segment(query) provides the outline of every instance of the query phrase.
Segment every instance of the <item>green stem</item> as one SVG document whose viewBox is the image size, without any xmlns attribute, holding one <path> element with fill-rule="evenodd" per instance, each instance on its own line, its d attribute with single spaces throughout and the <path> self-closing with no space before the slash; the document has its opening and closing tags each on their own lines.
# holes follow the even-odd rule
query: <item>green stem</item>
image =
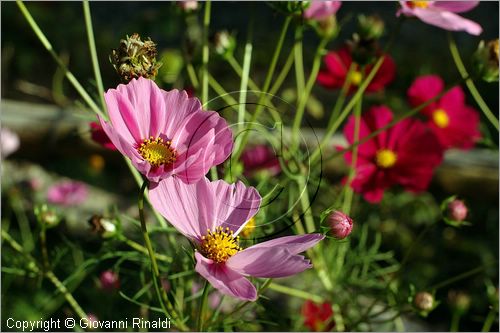
<svg viewBox="0 0 500 333">
<path fill-rule="evenodd" d="M 199 332 L 203 331 L 204 320 L 204 316 L 206 308 L 207 302 L 208 297 L 209 285 L 207 281 L 205 281 L 205 283 L 202 296 L 201 301 L 199 305 L 198 317 L 197 328 Z"/>
<path fill-rule="evenodd" d="M 189 78 L 194 89 L 197 90 L 199 86 L 199 82 L 195 71 L 193 66 L 191 62 L 188 62 L 186 66 Z"/>
<path fill-rule="evenodd" d="M 304 91 L 305 83 L 303 63 L 303 47 L 302 43 L 303 35 L 303 24 L 297 24 L 295 31 L 295 42 L 293 51 L 294 57 L 295 70 L 297 87 L 297 92 L 300 93 Z"/>
<path fill-rule="evenodd" d="M 269 93 L 271 96 L 275 95 L 282 85 L 289 73 L 293 63 L 294 63 L 294 57 L 293 53 L 290 53 L 285 63 L 285 64 L 271 87 L 269 91 Z"/>
<path fill-rule="evenodd" d="M 238 125 L 239 131 L 243 131 L 245 113 L 246 109 L 247 93 L 249 77 L 250 65 L 252 54 L 252 44 L 251 40 L 252 32 L 252 27 L 249 30 L 247 41 L 245 45 L 245 51 L 243 63 L 243 69 L 241 77 L 240 87 L 238 115 Z"/>
<path fill-rule="evenodd" d="M 452 315 L 451 323 L 450 328 L 450 332 L 458 332 L 459 330 L 459 326 L 461 314 L 457 311 L 454 311 Z"/>
<path fill-rule="evenodd" d="M 495 320 L 497 316 L 496 315 L 497 311 L 496 310 L 492 308 L 490 310 L 484 323 L 481 331 L 484 332 L 489 332 L 491 327 Z"/>
<path fill-rule="evenodd" d="M 303 116 L 305 111 L 305 107 L 311 91 L 316 79 L 320 66 L 322 53 L 324 48 L 328 42 L 329 39 L 323 38 L 320 42 L 317 48 L 314 56 L 312 69 L 304 89 L 300 92 L 302 92 L 298 97 L 298 104 L 292 128 L 292 152 L 298 147 L 298 138 Z"/>
<path fill-rule="evenodd" d="M 356 167 L 358 151 L 357 146 L 353 149 L 351 161 L 351 168 L 349 173 L 348 180 L 346 186 L 346 190 L 344 198 L 343 212 L 348 215 L 350 214 L 353 196 L 353 190 L 351 184 L 354 178 L 356 171 Z M 360 98 L 355 108 L 354 112 L 355 118 L 354 141 L 355 142 L 359 141 L 359 131 L 361 118 L 362 108 L 362 98 Z"/>
<path fill-rule="evenodd" d="M 89 2 L 88 0 L 83 0 L 83 6 L 84 14 L 89 46 L 93 68 L 95 78 L 100 100 L 102 109 L 106 111 L 106 104 L 104 98 L 104 88 L 98 60 L 95 42 Z"/>
<path fill-rule="evenodd" d="M 268 287 L 269 289 L 285 294 L 295 297 L 296 297 L 308 300 L 312 300 L 314 302 L 318 303 L 322 303 L 324 300 L 321 296 L 317 295 L 304 291 L 293 288 L 275 283 L 271 283 Z"/>
<path fill-rule="evenodd" d="M 52 271 L 48 271 L 45 275 L 54 285 L 58 290 L 65 298 L 70 305 L 78 316 L 82 319 L 87 318 L 87 315 L 63 283 L 56 277 Z"/>
<path fill-rule="evenodd" d="M 426 289 L 427 290 L 435 290 L 446 286 L 456 282 L 474 275 L 482 271 L 487 267 L 490 267 L 487 265 L 482 265 L 484 266 L 480 266 L 451 278 L 432 286 Z M 492 264 L 494 263 L 489 263 Z"/>
<path fill-rule="evenodd" d="M 123 242 L 132 248 L 144 254 L 148 255 L 149 253 L 148 249 L 136 242 L 124 236 L 120 238 Z M 164 255 L 155 253 L 155 256 L 158 260 L 170 263 L 172 262 L 172 258 L 168 257 Z"/>
<path fill-rule="evenodd" d="M 47 271 L 49 268 L 49 258 L 47 249 L 46 238 L 46 225 L 44 221 L 40 221 L 41 223 L 40 240 L 40 244 L 42 253 L 43 263 L 44 270 Z"/>
<path fill-rule="evenodd" d="M 205 105 L 208 101 L 208 71 L 209 51 L 208 38 L 210 21 L 211 5 L 210 0 L 205 2 L 203 25 L 203 35 L 202 58 L 202 104 L 205 108 L 207 106 Z"/>
<path fill-rule="evenodd" d="M 268 97 L 267 93 L 269 89 L 279 56 L 285 39 L 288 28 L 292 18 L 293 17 L 289 16 L 285 20 L 284 24 L 282 28 L 278 42 L 270 64 L 270 65 L 262 90 L 262 92 L 258 100 L 257 107 L 253 115 L 251 120 L 248 124 L 247 130 L 241 135 L 241 140 L 232 157 L 235 162 L 239 159 L 248 140 L 253 124 L 260 114 L 263 109 L 263 106 Z"/>
<path fill-rule="evenodd" d="M 16 2 L 26 20 L 27 20 L 30 26 L 42 44 L 45 48 L 50 54 L 58 65 L 64 72 L 65 76 L 81 96 L 90 108 L 98 115 L 105 119 L 107 119 L 106 115 L 101 111 L 97 105 L 90 96 L 85 90 L 74 76 L 68 69 L 60 57 L 57 55 L 52 46 L 35 21 L 24 4 L 21 0 L 16 0 Z"/>
<path fill-rule="evenodd" d="M 448 35 L 450 51 L 456 66 L 460 74 L 464 80 L 471 94 L 482 111 L 487 118 L 494 127 L 499 131 L 499 122 L 491 110 L 486 103 L 477 89 L 473 81 L 470 77 L 463 63 L 459 52 L 455 42 L 450 32 Z"/>
<path fill-rule="evenodd" d="M 337 99 L 333 109 L 332 108 L 331 116 L 328 123 L 328 127 L 332 125 L 335 120 L 338 116 L 340 111 L 341 111 L 343 104 L 344 106 L 345 99 L 349 90 L 351 77 L 356 66 L 356 64 L 352 63 L 348 70 L 347 74 L 346 75 L 346 79 L 343 84 L 339 95 Z"/>
</svg>

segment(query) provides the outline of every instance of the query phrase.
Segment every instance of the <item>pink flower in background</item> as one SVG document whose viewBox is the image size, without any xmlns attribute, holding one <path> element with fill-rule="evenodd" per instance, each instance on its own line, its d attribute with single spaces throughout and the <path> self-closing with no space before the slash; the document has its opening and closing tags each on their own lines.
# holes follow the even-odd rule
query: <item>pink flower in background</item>
<svg viewBox="0 0 500 333">
<path fill-rule="evenodd" d="M 462 221 L 466 219 L 468 213 L 468 209 L 463 200 L 455 199 L 449 203 L 447 208 L 448 210 L 448 217 L 453 220 L 456 221 Z"/>
<path fill-rule="evenodd" d="M 263 170 L 267 170 L 273 175 L 278 175 L 281 171 L 281 167 L 278 159 L 273 149 L 266 145 L 258 145 L 253 147 L 245 149 L 241 157 L 244 167 L 244 172 L 248 175 L 252 174 L 257 171 Z"/>
<path fill-rule="evenodd" d="M 193 11 L 197 9 L 198 7 L 198 1 L 194 0 L 184 0 L 182 1 L 177 1 L 178 6 L 185 11 Z"/>
<path fill-rule="evenodd" d="M 344 84 L 350 67 L 353 62 L 352 56 L 348 47 L 342 47 L 339 51 L 329 51 L 324 57 L 324 61 L 325 67 L 318 73 L 317 80 L 319 84 L 328 89 L 340 89 Z M 367 88 L 365 92 L 376 92 L 384 89 L 384 87 L 394 80 L 396 72 L 396 66 L 393 59 L 388 55 L 386 55 L 381 66 Z M 358 65 L 356 65 L 350 77 L 350 87 L 349 92 L 354 92 L 362 81 L 363 77 L 367 77 L 374 65 L 367 65 L 362 73 Z"/>
<path fill-rule="evenodd" d="M 351 233 L 353 226 L 353 221 L 350 217 L 343 213 L 339 211 L 335 211 L 328 217 L 328 222 L 331 229 L 330 231 L 333 236 L 338 239 L 343 239 L 347 237 Z"/>
<path fill-rule="evenodd" d="M 341 1 L 315 1 L 311 1 L 309 6 L 304 12 L 304 18 L 309 19 L 322 20 L 336 14 L 336 13 L 341 6 Z"/>
<path fill-rule="evenodd" d="M 119 275 L 111 270 L 107 270 L 103 272 L 102 272 L 99 279 L 101 288 L 106 291 L 113 291 L 117 289 L 119 289 L 120 285 Z"/>
<path fill-rule="evenodd" d="M 88 188 L 84 183 L 75 181 L 63 181 L 51 186 L 48 190 L 47 195 L 47 199 L 49 203 L 62 205 L 66 206 L 77 205 L 83 203 L 87 199 L 88 195 Z"/>
<path fill-rule="evenodd" d="M 397 14 L 398 16 L 402 14 L 406 16 L 419 18 L 422 21 L 428 24 L 452 31 L 465 31 L 470 34 L 475 35 L 481 34 L 482 30 L 481 26 L 475 22 L 464 18 L 454 13 L 468 12 L 469 11 L 478 5 L 480 1 L 400 1 L 401 7 Z"/>
<path fill-rule="evenodd" d="M 304 322 L 304 326 L 308 327 L 312 331 L 318 332 L 319 331 L 330 331 L 335 327 L 335 322 L 333 319 L 333 315 L 332 304 L 329 302 L 324 302 L 320 304 L 314 302 L 310 300 L 306 300 L 302 306 L 301 311 L 303 318 Z"/>
<path fill-rule="evenodd" d="M 429 119 L 427 123 L 438 138 L 443 148 L 454 148 L 469 149 L 473 147 L 476 141 L 481 138 L 481 134 L 479 130 L 480 120 L 479 113 L 473 108 L 465 104 L 465 96 L 461 87 L 457 86 L 451 89 L 440 98 L 429 105 L 422 109 L 422 113 Z M 408 90 L 408 95 L 410 104 L 415 107 L 435 97 L 444 90 L 444 85 L 443 80 L 438 76 L 434 75 L 420 76 L 414 81 Z"/>
<path fill-rule="evenodd" d="M 105 97 L 110 119 L 108 123 L 100 117 L 101 125 L 110 139 L 119 151 L 130 159 L 133 165 L 151 181 L 155 182 L 174 175 L 186 183 L 196 182 L 202 178 L 212 166 L 220 164 L 228 157 L 232 150 L 232 134 L 226 122 L 216 111 L 203 111 L 199 100 L 195 98 L 188 98 L 186 92 L 177 90 L 165 91 L 159 88 L 153 81 L 141 77 L 132 80 L 126 85 L 121 84 L 115 89 L 111 89 L 106 92 Z"/>
<path fill-rule="evenodd" d="M 112 150 L 118 150 L 115 146 L 104 131 L 100 123 L 94 122 L 90 122 L 89 126 L 91 130 L 91 136 L 92 140 L 106 148 Z"/>
<path fill-rule="evenodd" d="M 355 192 L 363 194 L 364 198 L 371 203 L 376 203 L 382 200 L 385 189 L 395 185 L 401 185 L 406 191 L 419 192 L 425 190 L 430 183 L 434 170 L 442 161 L 443 151 L 435 135 L 421 121 L 410 119 L 405 119 L 366 142 L 358 146 L 358 155 L 355 167 L 356 173 L 351 185 Z M 362 139 L 371 133 L 393 121 L 393 115 L 390 109 L 385 106 L 373 107 L 361 117 L 359 138 Z M 355 118 L 351 115 L 344 129 L 344 134 L 349 144 L 353 144 L 354 140 Z M 352 152 L 347 152 L 344 156 L 346 161 L 350 164 L 352 160 Z"/>
<path fill-rule="evenodd" d="M 195 256 L 197 263 L 195 269 L 217 289 L 224 294 L 246 300 L 256 301 L 257 295 L 255 287 L 245 276 L 276 278 L 294 275 L 311 267 L 310 262 L 298 254 L 313 246 L 325 236 L 317 234 L 283 237 L 257 244 L 245 249 L 240 248 L 237 235 L 260 208 L 261 197 L 254 187 L 247 188 L 243 183 L 229 184 L 221 180 L 212 182 L 205 178 L 194 184 L 185 184 L 174 177 L 170 177 L 152 186 L 149 193 L 151 204 L 178 230 L 192 241 L 197 249 Z"/>
<path fill-rule="evenodd" d="M 6 158 L 6 157 L 19 149 L 20 143 L 19 136 L 14 132 L 7 128 L 3 127 L 0 130 L 0 136 L 1 150 L 0 154 L 2 159 Z"/>
</svg>

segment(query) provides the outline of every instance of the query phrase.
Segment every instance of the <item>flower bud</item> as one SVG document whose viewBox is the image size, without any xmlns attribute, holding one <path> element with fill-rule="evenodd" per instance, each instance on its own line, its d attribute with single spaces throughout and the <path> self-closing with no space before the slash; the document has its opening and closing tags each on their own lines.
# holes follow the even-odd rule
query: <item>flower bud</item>
<svg viewBox="0 0 500 333">
<path fill-rule="evenodd" d="M 87 313 L 87 317 L 86 317 L 88 324 L 89 322 L 87 329 L 93 331 L 98 327 L 99 323 L 98 324 L 99 319 L 95 314 L 91 313 Z"/>
<path fill-rule="evenodd" d="M 456 311 L 463 314 L 464 313 L 469 309 L 471 301 L 470 296 L 465 293 L 465 292 L 453 290 L 448 291 L 448 301 L 451 307 Z"/>
<path fill-rule="evenodd" d="M 331 233 L 335 238 L 339 239 L 343 239 L 347 237 L 351 233 L 353 226 L 353 221 L 350 217 L 343 213 L 339 211 L 335 211 L 329 216 L 328 221 L 331 229 Z"/>
<path fill-rule="evenodd" d="M 120 45 L 118 49 L 113 49 L 110 60 L 121 79 L 126 83 L 127 83 L 134 78 L 142 77 L 152 79 L 154 79 L 162 63 L 156 63 L 157 50 L 156 45 L 150 38 L 142 42 L 140 35 L 135 32 L 132 36 L 128 36 L 120 41 Z"/>
<path fill-rule="evenodd" d="M 378 39 L 383 36 L 384 30 L 384 21 L 380 17 L 376 15 L 372 15 L 368 16 L 362 14 L 358 16 L 358 33 L 361 39 L 365 40 L 369 40 Z"/>
<path fill-rule="evenodd" d="M 233 53 L 236 46 L 236 41 L 234 37 L 228 31 L 224 30 L 216 33 L 213 38 L 214 48 L 216 53 L 224 58 L 232 56 Z"/>
<path fill-rule="evenodd" d="M 453 220 L 456 221 L 464 221 L 467 216 L 468 211 L 467 207 L 463 201 L 458 199 L 455 199 L 449 203 L 447 208 L 448 210 L 448 217 Z"/>
<path fill-rule="evenodd" d="M 429 311 L 433 309 L 434 305 L 434 296 L 428 292 L 418 292 L 415 296 L 413 301 L 414 305 L 418 310 L 425 311 Z"/>
<path fill-rule="evenodd" d="M 36 206 L 34 209 L 35 216 L 37 217 L 38 222 L 45 225 L 45 228 L 51 228 L 55 227 L 59 224 L 61 220 L 55 210 L 51 209 L 45 204 L 44 204 L 40 206 Z"/>
<path fill-rule="evenodd" d="M 102 272 L 99 279 L 101 289 L 102 289 L 109 292 L 112 291 L 119 289 L 120 285 L 120 282 L 118 274 L 110 270 L 109 270 Z"/>
<path fill-rule="evenodd" d="M 194 11 L 198 9 L 198 1 L 194 0 L 187 0 L 183 1 L 178 1 L 177 3 L 180 8 L 184 11 L 187 12 Z"/>
<path fill-rule="evenodd" d="M 99 234 L 101 237 L 106 238 L 110 238 L 116 235 L 117 231 L 117 228 L 115 224 L 112 220 L 104 218 L 100 215 L 93 215 L 88 221 L 91 227 L 92 231 L 93 232 Z"/>
<path fill-rule="evenodd" d="M 497 82 L 499 79 L 499 40 L 498 39 L 494 40 L 490 40 L 486 45 L 484 41 L 480 41 L 478 48 L 472 57 L 472 63 L 475 74 L 479 77 L 488 82 Z"/>
</svg>

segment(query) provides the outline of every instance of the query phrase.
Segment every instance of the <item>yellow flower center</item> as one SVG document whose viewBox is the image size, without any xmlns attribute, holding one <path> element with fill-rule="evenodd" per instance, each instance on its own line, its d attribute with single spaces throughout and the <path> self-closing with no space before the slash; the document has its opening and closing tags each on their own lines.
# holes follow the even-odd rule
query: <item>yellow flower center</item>
<svg viewBox="0 0 500 333">
<path fill-rule="evenodd" d="M 350 76 L 350 81 L 353 85 L 357 86 L 361 83 L 362 79 L 362 73 L 359 71 L 353 71 Z"/>
<path fill-rule="evenodd" d="M 438 109 L 433 112 L 432 117 L 433 120 L 437 127 L 438 126 L 440 128 L 444 128 L 448 126 L 449 122 L 449 118 L 445 110 L 441 109 Z"/>
<path fill-rule="evenodd" d="M 175 150 L 171 145 L 171 141 L 164 142 L 162 138 L 156 138 L 150 137 L 149 139 L 145 139 L 138 148 L 138 151 L 141 156 L 153 166 L 156 167 L 166 164 L 170 164 L 176 161 L 177 154 Z"/>
<path fill-rule="evenodd" d="M 428 8 L 429 4 L 428 1 L 409 1 L 408 3 L 409 7 L 413 8 L 417 7 L 418 8 Z"/>
<path fill-rule="evenodd" d="M 390 168 L 394 166 L 397 160 L 397 155 L 392 150 L 386 149 L 382 149 L 377 152 L 376 157 L 376 163 L 379 167 L 384 168 Z"/>
<path fill-rule="evenodd" d="M 253 232 L 255 228 L 255 218 L 253 217 L 245 224 L 244 228 L 240 231 L 239 235 L 244 238 L 248 238 Z"/>
<path fill-rule="evenodd" d="M 214 232 L 207 230 L 207 235 L 202 237 L 202 240 L 200 248 L 200 252 L 206 257 L 212 260 L 217 263 L 223 263 L 227 261 L 230 257 L 234 255 L 241 250 L 238 244 L 239 237 L 234 237 L 232 232 L 229 228 L 223 229 L 222 227 L 218 227 Z"/>
</svg>

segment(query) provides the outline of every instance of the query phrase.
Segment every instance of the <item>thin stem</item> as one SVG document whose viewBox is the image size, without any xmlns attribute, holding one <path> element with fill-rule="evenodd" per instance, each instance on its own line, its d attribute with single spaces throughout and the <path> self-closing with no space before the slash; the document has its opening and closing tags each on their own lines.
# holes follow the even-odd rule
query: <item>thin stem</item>
<svg viewBox="0 0 500 333">
<path fill-rule="evenodd" d="M 352 75 L 356 66 L 355 62 L 351 64 L 346 75 L 346 79 L 343 84 L 340 93 L 334 106 L 332 110 L 330 120 L 329 118 L 328 126 L 331 126 L 337 117 L 343 106 L 348 92 L 351 85 L 350 83 Z"/>
<path fill-rule="evenodd" d="M 317 295 L 304 291 L 293 288 L 275 283 L 271 283 L 268 287 L 270 289 L 281 293 L 300 298 L 308 300 L 312 300 L 314 302 L 318 303 L 322 303 L 324 300 L 321 296 Z"/>
<path fill-rule="evenodd" d="M 83 6 L 84 14 L 89 46 L 93 68 L 95 78 L 100 100 L 101 104 L 102 110 L 106 110 L 106 104 L 104 98 L 104 88 L 98 60 L 95 42 L 89 2 L 88 0 L 83 0 Z"/>
<path fill-rule="evenodd" d="M 47 249 L 46 238 L 46 225 L 44 221 L 40 221 L 41 223 L 40 240 L 40 244 L 42 253 L 43 265 L 45 271 L 49 270 L 49 258 Z"/>
<path fill-rule="evenodd" d="M 210 0 L 205 2 L 203 25 L 203 35 L 202 58 L 202 104 L 204 107 L 208 100 L 208 70 L 209 52 L 208 37 L 210 21 L 211 5 Z"/>
<path fill-rule="evenodd" d="M 201 301 L 199 305 L 198 318 L 197 327 L 199 332 L 203 332 L 204 318 L 204 314 L 206 309 L 207 301 L 208 297 L 209 285 L 207 281 L 205 281 L 205 283 L 202 296 Z"/>
<path fill-rule="evenodd" d="M 120 239 L 126 244 L 137 251 L 147 255 L 149 254 L 149 251 L 145 247 L 138 243 L 124 236 Z M 170 263 L 172 262 L 172 258 L 166 256 L 161 254 L 155 253 L 155 256 L 158 260 Z"/>
<path fill-rule="evenodd" d="M 269 92 L 270 96 L 275 95 L 282 85 L 289 73 L 293 63 L 294 63 L 294 57 L 293 53 L 290 53 L 285 63 L 285 64 L 270 89 Z"/>
<path fill-rule="evenodd" d="M 57 55 L 52 46 L 35 21 L 24 4 L 21 0 L 16 0 L 16 2 L 26 20 L 27 20 L 30 26 L 42 44 L 45 48 L 50 54 L 58 65 L 63 71 L 66 77 L 90 108 L 98 115 L 107 120 L 106 116 L 93 100 L 70 71 L 68 69 L 61 58 Z"/>
<path fill-rule="evenodd" d="M 240 131 L 243 131 L 245 113 L 247 97 L 247 93 L 249 77 L 250 65 L 252 54 L 252 40 L 251 42 L 252 34 L 252 28 L 249 28 L 249 31 L 247 41 L 245 45 L 245 51 L 243 63 L 243 69 L 241 77 L 240 88 L 239 100 L 238 117 L 238 126 Z"/>
<path fill-rule="evenodd" d="M 78 316 L 82 319 L 87 318 L 87 315 L 63 283 L 56 277 L 52 271 L 47 271 L 45 275 L 54 285 L 58 290 L 62 294 Z"/>
<path fill-rule="evenodd" d="M 305 110 L 306 104 L 313 86 L 316 80 L 317 75 L 319 71 L 323 50 L 327 43 L 329 39 L 323 38 L 320 42 L 317 48 L 314 56 L 312 69 L 304 89 L 298 97 L 298 104 L 292 128 L 292 152 L 298 147 L 298 137 L 300 128 Z"/>
<path fill-rule="evenodd" d="M 240 142 L 232 157 L 235 162 L 239 159 L 248 140 L 253 124 L 260 114 L 263 109 L 264 102 L 266 101 L 268 96 L 265 94 L 268 92 L 276 66 L 286 35 L 288 28 L 292 18 L 290 15 L 285 20 L 284 24 L 282 28 L 278 42 L 269 67 L 261 94 L 257 104 L 257 107 L 253 115 L 251 120 L 248 124 L 247 130 L 242 134 Z"/>
<path fill-rule="evenodd" d="M 451 278 L 432 286 L 428 288 L 425 289 L 429 290 L 435 290 L 446 286 L 456 282 L 474 275 L 484 270 L 489 265 L 482 265 L 484 266 L 480 266 Z M 494 263 L 490 263 L 488 264 L 492 264 Z"/>
<path fill-rule="evenodd" d="M 450 332 L 458 332 L 459 330 L 459 326 L 461 314 L 457 311 L 453 311 L 450 328 Z"/>
<path fill-rule="evenodd" d="M 188 62 L 186 66 L 187 72 L 192 85 L 195 90 L 198 89 L 199 85 L 199 82 L 195 71 L 193 66 L 191 62 Z"/>
<path fill-rule="evenodd" d="M 295 42 L 293 51 L 294 57 L 295 71 L 297 87 L 297 92 L 299 93 L 304 91 L 305 83 L 304 73 L 303 60 L 303 48 L 302 44 L 303 34 L 303 24 L 297 24 L 295 31 Z"/>
<path fill-rule="evenodd" d="M 491 327 L 495 320 L 497 316 L 496 315 L 497 311 L 493 308 L 491 308 L 488 314 L 481 330 L 483 332 L 489 332 Z"/>
<path fill-rule="evenodd" d="M 450 51 L 456 66 L 460 74 L 464 80 L 471 94 L 482 111 L 487 118 L 494 127 L 499 131 L 499 122 L 491 110 L 486 103 L 477 89 L 473 81 L 470 77 L 463 63 L 458 49 L 455 42 L 450 32 L 448 35 Z"/>
</svg>

